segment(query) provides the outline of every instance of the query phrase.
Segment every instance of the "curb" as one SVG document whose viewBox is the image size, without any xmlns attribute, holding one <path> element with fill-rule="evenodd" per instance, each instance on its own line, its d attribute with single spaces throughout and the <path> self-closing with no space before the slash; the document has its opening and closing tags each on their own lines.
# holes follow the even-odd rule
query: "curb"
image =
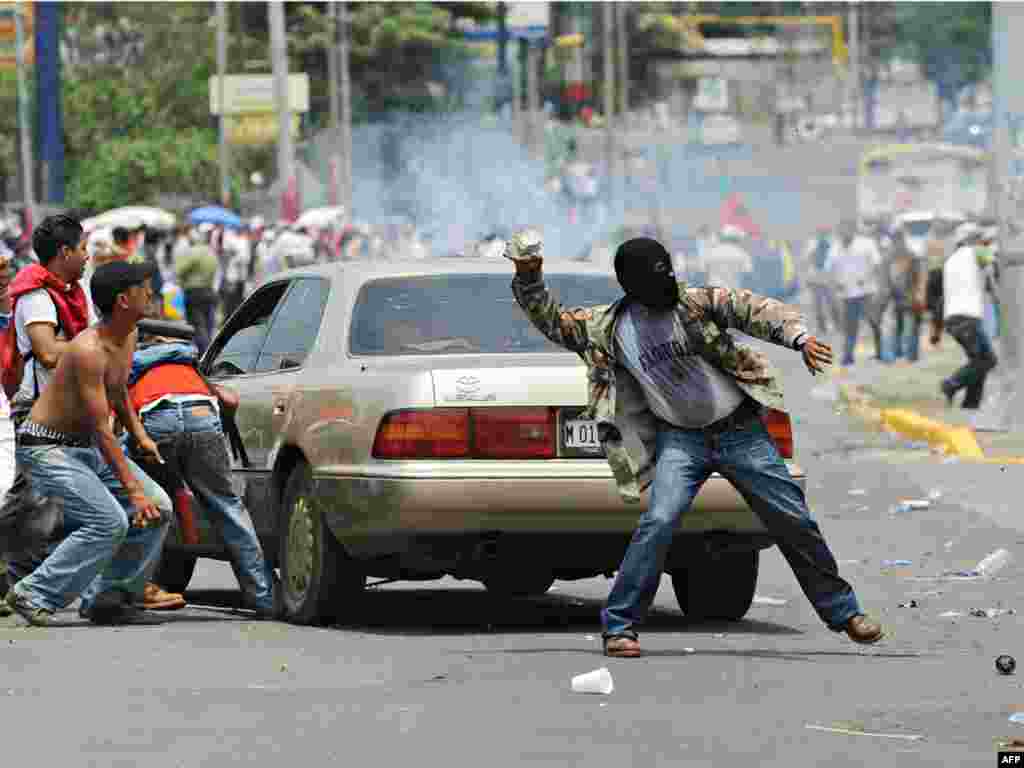
<svg viewBox="0 0 1024 768">
<path fill-rule="evenodd" d="M 926 442 L 933 448 L 940 450 L 947 455 L 961 458 L 994 461 L 986 458 L 971 429 L 967 427 L 959 427 L 932 420 L 906 409 L 878 409 L 870 404 L 870 398 L 854 386 L 841 383 L 838 388 L 840 398 L 856 416 L 914 440 Z M 995 459 L 1003 463 L 1018 463 L 1000 459 Z"/>
</svg>

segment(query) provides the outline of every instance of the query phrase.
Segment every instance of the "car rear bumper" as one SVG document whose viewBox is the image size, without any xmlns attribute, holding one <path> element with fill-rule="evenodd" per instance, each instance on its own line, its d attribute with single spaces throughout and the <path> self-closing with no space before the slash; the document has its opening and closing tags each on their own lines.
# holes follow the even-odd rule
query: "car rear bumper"
<svg viewBox="0 0 1024 768">
<path fill-rule="evenodd" d="M 483 532 L 535 534 L 631 534 L 642 511 L 646 508 L 647 493 L 638 505 L 626 504 L 620 497 L 606 463 L 589 460 L 560 460 L 545 462 L 426 462 L 381 463 L 357 469 L 324 467 L 314 473 L 317 498 L 323 501 L 327 524 L 342 541 L 351 542 L 373 536 L 448 534 Z M 728 481 L 715 474 L 702 488 L 691 511 L 680 522 L 680 533 L 703 533 L 711 530 L 764 535 L 767 530 Z M 804 471 L 792 464 L 789 471 L 802 488 L 805 483 Z"/>
</svg>

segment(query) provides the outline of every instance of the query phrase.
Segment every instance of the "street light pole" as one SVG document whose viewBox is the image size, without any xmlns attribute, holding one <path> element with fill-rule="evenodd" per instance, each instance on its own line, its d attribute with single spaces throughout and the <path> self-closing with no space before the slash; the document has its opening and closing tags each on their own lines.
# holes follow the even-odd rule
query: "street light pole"
<svg viewBox="0 0 1024 768">
<path fill-rule="evenodd" d="M 25 41 L 24 22 L 20 9 L 15 9 L 13 13 L 15 26 L 18 116 L 20 136 L 20 147 L 26 230 L 26 234 L 30 235 L 30 231 L 34 224 L 34 170 L 31 141 L 31 130 L 28 112 L 28 102 L 25 69 L 24 45 Z"/>
<path fill-rule="evenodd" d="M 229 173 L 228 166 L 229 161 L 226 134 L 225 93 L 226 64 L 227 58 L 227 28 L 228 24 L 226 4 L 223 0 L 218 0 L 216 4 L 217 32 L 217 56 L 219 116 L 218 125 L 219 132 L 218 157 L 220 172 L 220 193 L 222 206 L 230 207 Z"/>
<path fill-rule="evenodd" d="M 352 172 L 352 107 L 350 69 L 351 28 L 351 16 L 348 2 L 341 2 L 339 6 L 338 64 L 340 81 L 340 103 L 339 107 L 341 131 L 341 196 L 340 203 L 344 208 L 344 214 L 348 222 L 352 220 L 353 185 Z"/>
<path fill-rule="evenodd" d="M 294 161 L 291 134 L 291 113 L 288 89 L 288 73 L 287 44 L 283 0 L 269 0 L 268 7 L 274 99 L 279 121 L 278 130 L 277 162 L 278 178 L 282 196 L 281 215 L 285 220 L 298 213 L 290 203 L 290 198 L 296 194 L 293 166 Z"/>
<path fill-rule="evenodd" d="M 616 177 L 615 156 L 614 150 L 615 142 L 615 79 L 614 42 L 614 7 L 610 2 L 602 3 L 602 40 L 604 81 L 603 96 L 605 118 L 606 190 L 609 206 L 614 198 L 613 184 Z"/>
</svg>

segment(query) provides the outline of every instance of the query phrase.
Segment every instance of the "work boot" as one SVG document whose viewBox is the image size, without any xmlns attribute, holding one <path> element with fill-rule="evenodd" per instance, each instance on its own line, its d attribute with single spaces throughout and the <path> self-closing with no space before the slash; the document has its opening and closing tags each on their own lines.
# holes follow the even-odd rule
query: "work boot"
<svg viewBox="0 0 1024 768">
<path fill-rule="evenodd" d="M 862 614 L 851 618 L 846 624 L 844 629 L 850 639 L 859 644 L 872 644 L 884 638 L 885 634 L 884 630 L 880 622 L 875 621 Z"/>
<path fill-rule="evenodd" d="M 152 582 L 147 582 L 144 587 L 142 599 L 143 599 L 142 608 L 145 610 L 176 610 L 186 607 L 186 602 L 182 594 L 176 593 L 170 593 L 165 591 L 158 585 Z"/>
<path fill-rule="evenodd" d="M 609 657 L 616 658 L 635 658 L 641 656 L 641 647 L 636 633 L 619 633 L 621 634 L 608 635 L 603 638 L 604 642 L 604 654 Z"/>
</svg>

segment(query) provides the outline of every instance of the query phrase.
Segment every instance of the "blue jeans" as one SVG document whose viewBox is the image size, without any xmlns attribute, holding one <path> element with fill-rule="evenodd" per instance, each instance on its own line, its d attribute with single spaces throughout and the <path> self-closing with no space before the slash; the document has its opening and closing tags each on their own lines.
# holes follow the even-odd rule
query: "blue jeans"
<svg viewBox="0 0 1024 768">
<path fill-rule="evenodd" d="M 844 299 L 844 320 L 845 342 L 841 365 L 845 367 L 854 364 L 854 354 L 861 322 L 865 314 L 867 297 Z"/>
<path fill-rule="evenodd" d="M 175 403 L 142 413 L 142 422 L 147 433 L 157 444 L 166 465 L 143 464 L 165 488 L 174 488 L 184 481 L 203 506 L 228 549 L 231 565 L 250 607 L 271 610 L 273 606 L 273 582 L 271 569 L 266 561 L 249 513 L 232 486 L 230 461 L 219 416 L 211 405 L 187 406 Z"/>
<path fill-rule="evenodd" d="M 851 586 L 839 576 L 837 564 L 809 510 L 801 487 L 794 481 L 761 421 L 755 419 L 744 426 L 713 435 L 698 429 L 682 429 L 660 422 L 656 442 L 657 462 L 647 510 L 642 515 L 619 570 L 602 617 L 605 636 L 633 632 L 644 619 L 657 590 L 670 545 L 680 517 L 687 511 L 704 482 L 716 471 L 731 482 L 763 522 L 792 569 L 800 585 L 823 622 L 838 632 L 848 620 L 862 612 Z M 710 582 L 706 587 L 712 591 L 716 586 Z"/>
<path fill-rule="evenodd" d="M 989 373 L 998 363 L 992 344 L 984 329 L 982 320 L 976 318 L 963 316 L 953 316 L 945 319 L 945 329 L 953 336 L 963 349 L 968 358 L 968 362 L 946 380 L 945 384 L 953 394 L 962 389 L 967 390 L 961 407 L 967 409 L 979 409 L 983 401 L 984 385 Z"/>
<path fill-rule="evenodd" d="M 893 358 L 898 359 L 905 356 L 910 362 L 917 362 L 919 358 L 920 332 L 922 323 L 922 317 L 908 309 L 896 308 L 894 312 L 895 325 L 893 337 Z"/>
<path fill-rule="evenodd" d="M 130 468 L 142 483 L 145 494 L 161 511 L 161 524 L 145 528 L 130 527 L 129 516 L 135 512 L 116 474 L 98 448 L 77 448 L 55 445 L 39 446 L 19 446 L 16 452 L 19 466 L 28 474 L 35 489 L 41 494 L 63 501 L 64 529 L 68 535 L 54 548 L 37 568 L 18 582 L 15 588 L 35 606 L 55 611 L 62 609 L 81 596 L 83 609 L 90 608 L 99 594 L 114 591 L 141 597 L 145 582 L 158 564 L 173 505 L 165 492 L 134 463 L 129 461 Z"/>
</svg>

